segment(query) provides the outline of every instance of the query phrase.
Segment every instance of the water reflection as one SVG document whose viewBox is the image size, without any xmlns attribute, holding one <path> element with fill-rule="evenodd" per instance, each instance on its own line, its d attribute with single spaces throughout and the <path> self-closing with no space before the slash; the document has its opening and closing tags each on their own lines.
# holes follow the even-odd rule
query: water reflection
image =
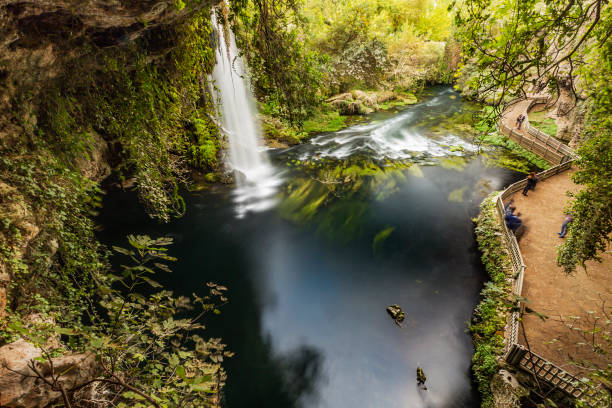
<svg viewBox="0 0 612 408">
<path fill-rule="evenodd" d="M 345 241 L 360 235 L 363 228 L 362 221 L 367 219 L 366 213 L 371 208 L 367 203 L 372 197 L 376 200 L 383 200 L 398 191 L 412 173 L 402 171 L 412 166 L 412 163 L 400 162 L 379 164 L 371 160 L 363 158 L 356 158 L 349 161 L 329 160 L 324 163 L 318 163 L 310 161 L 295 163 L 296 171 L 281 192 L 278 209 L 282 217 L 297 223 L 310 223 L 317 226 L 318 231 L 329 238 Z"/>
<path fill-rule="evenodd" d="M 225 391 L 224 407 L 325 408 L 364 407 L 407 408 L 476 407 L 480 404 L 471 384 L 469 367 L 473 348 L 465 328 L 485 277 L 474 242 L 472 220 L 484 195 L 523 176 L 488 164 L 482 156 L 448 146 L 444 155 L 434 159 L 423 155 L 397 160 L 361 152 L 344 158 L 325 157 L 319 153 L 326 145 L 314 145 L 273 153 L 272 161 L 276 168 L 287 169 L 274 208 L 236 219 L 231 189 L 220 186 L 203 193 L 185 194 L 188 210 L 185 217 L 163 226 L 151 223 L 137 206 L 137 199 L 109 194 L 99 222 L 107 228 L 100 235 L 105 242 L 116 245 L 129 233 L 180 236 L 182 241 L 171 249 L 171 254 L 179 258 L 172 276 L 159 277 L 178 294 L 198 293 L 206 281 L 214 281 L 229 287 L 230 303 L 223 308 L 221 316 L 211 316 L 207 323 L 207 335 L 224 338 L 235 357 L 225 362 L 229 377 Z M 388 305 L 398 303 L 407 315 L 402 328 L 397 327 L 384 310 Z M 446 103 L 459 104 L 446 89 L 430 100 L 434 108 L 443 109 Z M 415 370 L 418 365 L 426 371 L 428 391 L 417 390 Z M 426 137 L 432 126 L 413 123 Z"/>
</svg>

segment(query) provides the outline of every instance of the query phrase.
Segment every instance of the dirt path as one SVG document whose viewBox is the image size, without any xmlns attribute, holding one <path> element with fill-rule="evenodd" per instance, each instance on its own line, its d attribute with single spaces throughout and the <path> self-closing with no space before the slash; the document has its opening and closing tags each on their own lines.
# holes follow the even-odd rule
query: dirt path
<svg viewBox="0 0 612 408">
<path fill-rule="evenodd" d="M 528 342 L 533 351 L 573 374 L 582 374 L 586 372 L 568 362 L 585 359 L 595 362 L 600 366 L 610 362 L 603 357 L 594 353 L 589 345 L 590 337 L 585 339 L 578 332 L 567 327 L 573 321 L 583 327 L 592 326 L 594 316 L 601 316 L 599 322 L 605 324 L 605 319 L 602 314 L 602 299 L 608 309 L 612 306 L 612 257 L 609 253 L 603 255 L 603 263 L 588 262 L 586 273 L 581 267 L 574 276 L 566 276 L 561 268 L 556 265 L 556 247 L 564 241 L 558 236 L 563 218 L 563 210 L 567 200 L 566 191 L 577 191 L 578 187 L 569 179 L 573 169 L 538 183 L 536 188 L 525 197 L 519 192 L 514 195 L 515 204 L 527 229 L 519 243 L 526 267 L 522 296 L 530 300 L 527 306 L 550 317 L 545 322 L 533 315 L 527 315 L 524 320 Z M 526 345 L 525 339 L 521 331 L 519 343 Z M 578 316 L 581 318 L 572 320 L 570 316 Z"/>
</svg>

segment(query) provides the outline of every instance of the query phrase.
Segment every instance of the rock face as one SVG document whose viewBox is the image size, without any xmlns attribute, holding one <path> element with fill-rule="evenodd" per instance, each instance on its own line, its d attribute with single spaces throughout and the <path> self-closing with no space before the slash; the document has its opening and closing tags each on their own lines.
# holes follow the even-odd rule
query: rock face
<svg viewBox="0 0 612 408">
<path fill-rule="evenodd" d="M 179 8 L 176 1 L 151 0 L 131 1 L 109 0 L 0 0 L 0 156 L 5 157 L 4 146 L 11 148 L 20 144 L 28 147 L 37 125 L 38 106 L 44 98 L 42 90 L 65 76 L 72 66 L 77 65 L 86 73 L 97 69 L 105 64 L 100 51 L 129 48 L 130 43 L 134 42 L 146 49 L 147 61 L 160 61 L 176 46 L 173 35 L 166 35 L 173 27 L 189 18 L 191 14 L 214 5 L 219 0 L 185 1 L 186 7 Z M 44 218 L 36 210 L 33 200 L 0 173 L 0 215 L 4 226 L 0 230 L 0 244 L 11 253 L 9 260 L 0 257 L 0 331 L 3 331 L 2 318 L 6 316 L 7 298 L 12 299 L 10 280 L 15 276 L 12 264 L 18 264 L 34 251 L 45 251 L 50 266 L 58 247 L 58 241 L 49 230 Z M 59 393 L 39 379 L 26 376 L 34 374 L 28 366 L 31 359 L 40 356 L 40 350 L 23 340 L 0 347 L 0 407 L 43 407 L 59 397 Z M 75 160 L 75 165 L 86 178 L 99 182 L 110 174 L 109 145 L 99 134 L 92 134 L 88 152 Z M 65 389 L 69 389 L 92 377 L 94 371 L 93 356 L 73 355 L 53 359 L 56 371 L 74 367 L 60 380 Z M 49 375 L 49 367 L 43 364 L 39 368 L 45 377 Z M 13 159 L 18 162 L 22 153 L 18 151 Z"/>
<path fill-rule="evenodd" d="M 0 77 L 4 79 L 16 72 L 29 73 L 23 77 L 38 81 L 43 81 L 62 72 L 64 62 L 86 51 L 80 45 L 86 40 L 96 47 L 102 48 L 122 45 L 139 37 L 153 38 L 160 33 L 164 26 L 186 16 L 196 8 L 209 7 L 215 1 L 190 2 L 190 6 L 179 10 L 174 1 L 146 0 L 131 2 L 115 0 L 85 0 L 76 4 L 72 1 L 60 0 L 5 0 L 0 3 L 0 61 L 7 64 L 1 64 Z M 162 52 L 165 44 L 161 38 L 157 45 Z"/>
<path fill-rule="evenodd" d="M 33 107 L 23 103 L 25 98 L 35 99 L 37 90 L 44 89 L 44 84 L 65 72 L 70 64 L 83 64 L 90 69 L 95 69 L 100 62 L 95 59 L 97 51 L 113 47 L 121 48 L 136 40 L 146 44 L 149 58 L 162 58 L 174 45 L 171 35 L 165 35 L 167 28 L 187 18 L 190 14 L 215 4 L 219 0 L 187 1 L 188 5 L 180 9 L 175 1 L 151 0 L 132 1 L 108 0 L 85 0 L 77 2 L 66 0 L 1 0 L 0 5 L 0 140 L 13 137 L 23 131 L 23 127 L 32 127 L 32 123 L 20 126 L 11 120 L 12 111 L 19 110 L 22 116 Z M 85 62 L 78 60 L 84 56 L 92 56 Z"/>
<path fill-rule="evenodd" d="M 519 384 L 513 374 L 505 370 L 501 370 L 493 376 L 490 385 L 494 400 L 495 408 L 520 408 L 520 398 L 529 394 L 529 392 Z"/>
<path fill-rule="evenodd" d="M 13 343 L 0 347 L 0 406 L 10 408 L 25 408 L 44 407 L 61 396 L 60 392 L 51 388 L 45 381 L 35 376 L 35 372 L 28 366 L 34 358 L 41 356 L 41 351 L 37 348 L 24 340 L 19 340 Z M 54 373 L 67 372 L 57 381 L 58 389 L 60 384 L 64 389 L 68 390 L 84 383 L 94 377 L 96 373 L 95 359 L 93 354 L 86 355 L 80 354 L 53 358 Z M 36 368 L 48 381 L 53 382 L 51 375 L 51 365 L 47 363 L 36 362 Z"/>
</svg>

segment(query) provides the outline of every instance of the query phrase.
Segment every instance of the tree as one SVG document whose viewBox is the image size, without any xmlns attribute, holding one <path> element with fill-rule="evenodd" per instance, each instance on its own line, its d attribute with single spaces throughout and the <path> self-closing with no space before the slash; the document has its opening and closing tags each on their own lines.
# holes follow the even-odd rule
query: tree
<svg viewBox="0 0 612 408">
<path fill-rule="evenodd" d="M 467 84 L 475 91 L 480 99 L 490 101 L 496 108 L 511 98 L 524 97 L 530 88 L 536 91 L 541 90 L 547 85 L 558 88 L 562 79 L 566 82 L 576 98 L 581 98 L 576 91 L 576 80 L 585 63 L 585 58 L 595 39 L 598 44 L 603 44 L 609 35 L 596 36 L 597 29 L 603 21 L 602 14 L 610 14 L 606 0 L 556 0 L 536 1 L 498 0 L 493 2 L 484 0 L 466 0 L 457 7 L 455 20 L 463 46 L 464 62 L 472 63 L 475 69 Z M 458 6 L 454 1 L 449 8 Z"/>
<path fill-rule="evenodd" d="M 571 177 L 575 182 L 584 186 L 578 193 L 571 195 L 572 199 L 568 208 L 574 219 L 570 225 L 568 238 L 559 250 L 557 262 L 568 273 L 574 272 L 578 264 L 584 267 L 587 260 L 600 260 L 599 253 L 608 250 L 611 241 L 612 227 L 612 86 L 609 79 L 612 75 L 612 43 L 609 39 L 612 29 L 612 9 L 608 7 L 603 12 L 602 23 L 594 33 L 598 41 L 602 46 L 592 50 L 592 63 L 584 71 L 584 80 L 589 90 L 589 107 L 582 136 L 584 143 L 578 151 L 580 157 L 576 163 L 580 169 Z"/>
<path fill-rule="evenodd" d="M 589 107 L 582 136 L 583 145 L 578 152 L 581 157 L 576 163 L 580 170 L 572 177 L 576 183 L 584 185 L 583 189 L 573 196 L 569 209 L 574 218 L 567 240 L 560 250 L 557 262 L 569 273 L 590 259 L 599 259 L 598 254 L 607 249 L 612 231 L 612 160 L 610 149 L 612 142 L 612 89 L 610 85 L 612 46 L 610 39 L 612 32 L 612 9 L 605 0 L 554 0 L 536 1 L 498 0 L 493 2 L 482 0 L 465 0 L 458 8 L 455 14 L 463 49 L 464 60 L 460 75 L 465 79 L 467 87 L 481 100 L 485 100 L 493 106 L 482 122 L 494 126 L 507 101 L 516 98 L 524 98 L 530 92 L 541 92 L 547 87 L 551 93 L 559 95 L 561 87 L 570 91 L 575 101 L 584 101 Z"/>
<path fill-rule="evenodd" d="M 246 56 L 256 96 L 265 103 L 282 118 L 293 124 L 300 124 L 319 103 L 318 91 L 322 74 L 316 68 L 316 60 L 314 54 L 308 52 L 303 45 L 303 39 L 300 40 L 298 27 L 301 23 L 298 4 L 300 0 L 241 0 L 231 2 L 232 21 L 237 37 L 238 44 Z"/>
</svg>

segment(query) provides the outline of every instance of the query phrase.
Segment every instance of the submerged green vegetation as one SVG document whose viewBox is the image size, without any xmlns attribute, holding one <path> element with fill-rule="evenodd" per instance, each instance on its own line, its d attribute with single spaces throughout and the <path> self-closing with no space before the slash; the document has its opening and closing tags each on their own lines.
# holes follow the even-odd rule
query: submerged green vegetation
<svg viewBox="0 0 612 408">
<path fill-rule="evenodd" d="M 222 154 L 226 146 L 218 126 L 208 78 L 215 64 L 211 13 L 217 12 L 223 29 L 233 28 L 247 63 L 266 138 L 285 144 L 298 144 L 314 134 L 337 131 L 375 111 L 400 109 L 415 103 L 426 85 L 455 83 L 464 95 L 489 105 L 476 104 L 431 127 L 431 132 L 468 134 L 475 144 L 504 147 L 506 154 L 494 157 L 482 149 L 488 163 L 523 172 L 550 167 L 547 162 L 497 133 L 494 126 L 506 101 L 543 90 L 585 111 L 584 131 L 574 137 L 580 157 L 573 180 L 585 187 L 573 196 L 568 209 L 574 216 L 567 239 L 559 251 L 558 262 L 569 274 L 608 249 L 612 232 L 612 168 L 611 9 L 607 2 L 596 0 L 576 2 L 408 0 L 233 0 L 230 6 L 207 7 L 208 2 L 177 1 L 173 6 L 180 11 L 175 20 L 161 24 L 137 22 L 144 35 L 120 34 L 110 46 L 62 32 L 57 46 L 69 54 L 49 80 L 28 79 L 26 66 L 9 73 L 10 61 L 1 61 L 0 81 L 3 91 L 0 107 L 0 276 L 7 307 L 0 303 L 0 347 L 22 337 L 44 349 L 43 360 L 67 354 L 93 353 L 102 368 L 100 394 L 121 406 L 189 407 L 218 406 L 224 381 L 223 358 L 231 356 L 219 339 L 204 340 L 201 322 L 176 317 L 197 305 L 203 314 L 220 312 L 215 305 L 225 303 L 225 287 L 209 283 L 207 295 L 186 300 L 161 289 L 153 274 L 167 271 L 169 240 L 130 236 L 130 248 L 115 248 L 131 261 L 114 272 L 110 265 L 111 252 L 96 240 L 94 217 L 102 202 L 102 179 L 125 188 L 135 188 L 145 211 L 157 222 L 166 222 L 185 213 L 181 190 L 192 187 L 195 173 L 211 183 L 222 178 Z M 313 223 L 319 233 L 342 243 L 364 233 L 363 215 L 370 210 L 365 196 L 382 200 L 397 192 L 408 177 L 423 177 L 420 165 L 405 161 L 379 161 L 361 157 L 350 160 L 292 160 L 286 164 L 303 172 L 282 188 L 279 210 L 283 217 L 297 223 Z M 489 382 L 497 371 L 510 292 L 508 258 L 492 196 L 483 202 L 475 233 L 489 277 L 470 327 L 476 348 L 472 367 L 486 408 L 493 406 Z M 371 236 L 373 254 L 380 255 L 396 226 L 388 225 Z M 547 134 L 557 134 L 558 122 L 537 112 L 530 121 Z M 444 168 L 463 171 L 467 158 L 454 156 L 437 161 Z M 463 203 L 468 186 L 450 192 L 448 201 Z M 64 405 L 79 398 L 75 390 L 68 390 Z M 595 374 L 610 382 L 610 368 Z"/>
<path fill-rule="evenodd" d="M 405 183 L 407 175 L 414 174 L 403 170 L 418 166 L 409 162 L 398 161 L 381 163 L 367 158 L 344 160 L 327 159 L 323 161 L 300 161 L 294 160 L 287 163 L 288 167 L 298 167 L 301 173 L 285 186 L 281 194 L 280 213 L 283 217 L 302 224 L 309 223 L 317 226 L 317 232 L 328 238 L 338 242 L 347 242 L 363 234 L 364 226 L 361 222 L 365 219 L 364 213 L 371 210 L 368 200 L 373 194 L 377 200 L 381 200 L 398 191 L 401 183 Z M 386 236 L 373 237 L 373 249 L 376 253 Z"/>
</svg>

